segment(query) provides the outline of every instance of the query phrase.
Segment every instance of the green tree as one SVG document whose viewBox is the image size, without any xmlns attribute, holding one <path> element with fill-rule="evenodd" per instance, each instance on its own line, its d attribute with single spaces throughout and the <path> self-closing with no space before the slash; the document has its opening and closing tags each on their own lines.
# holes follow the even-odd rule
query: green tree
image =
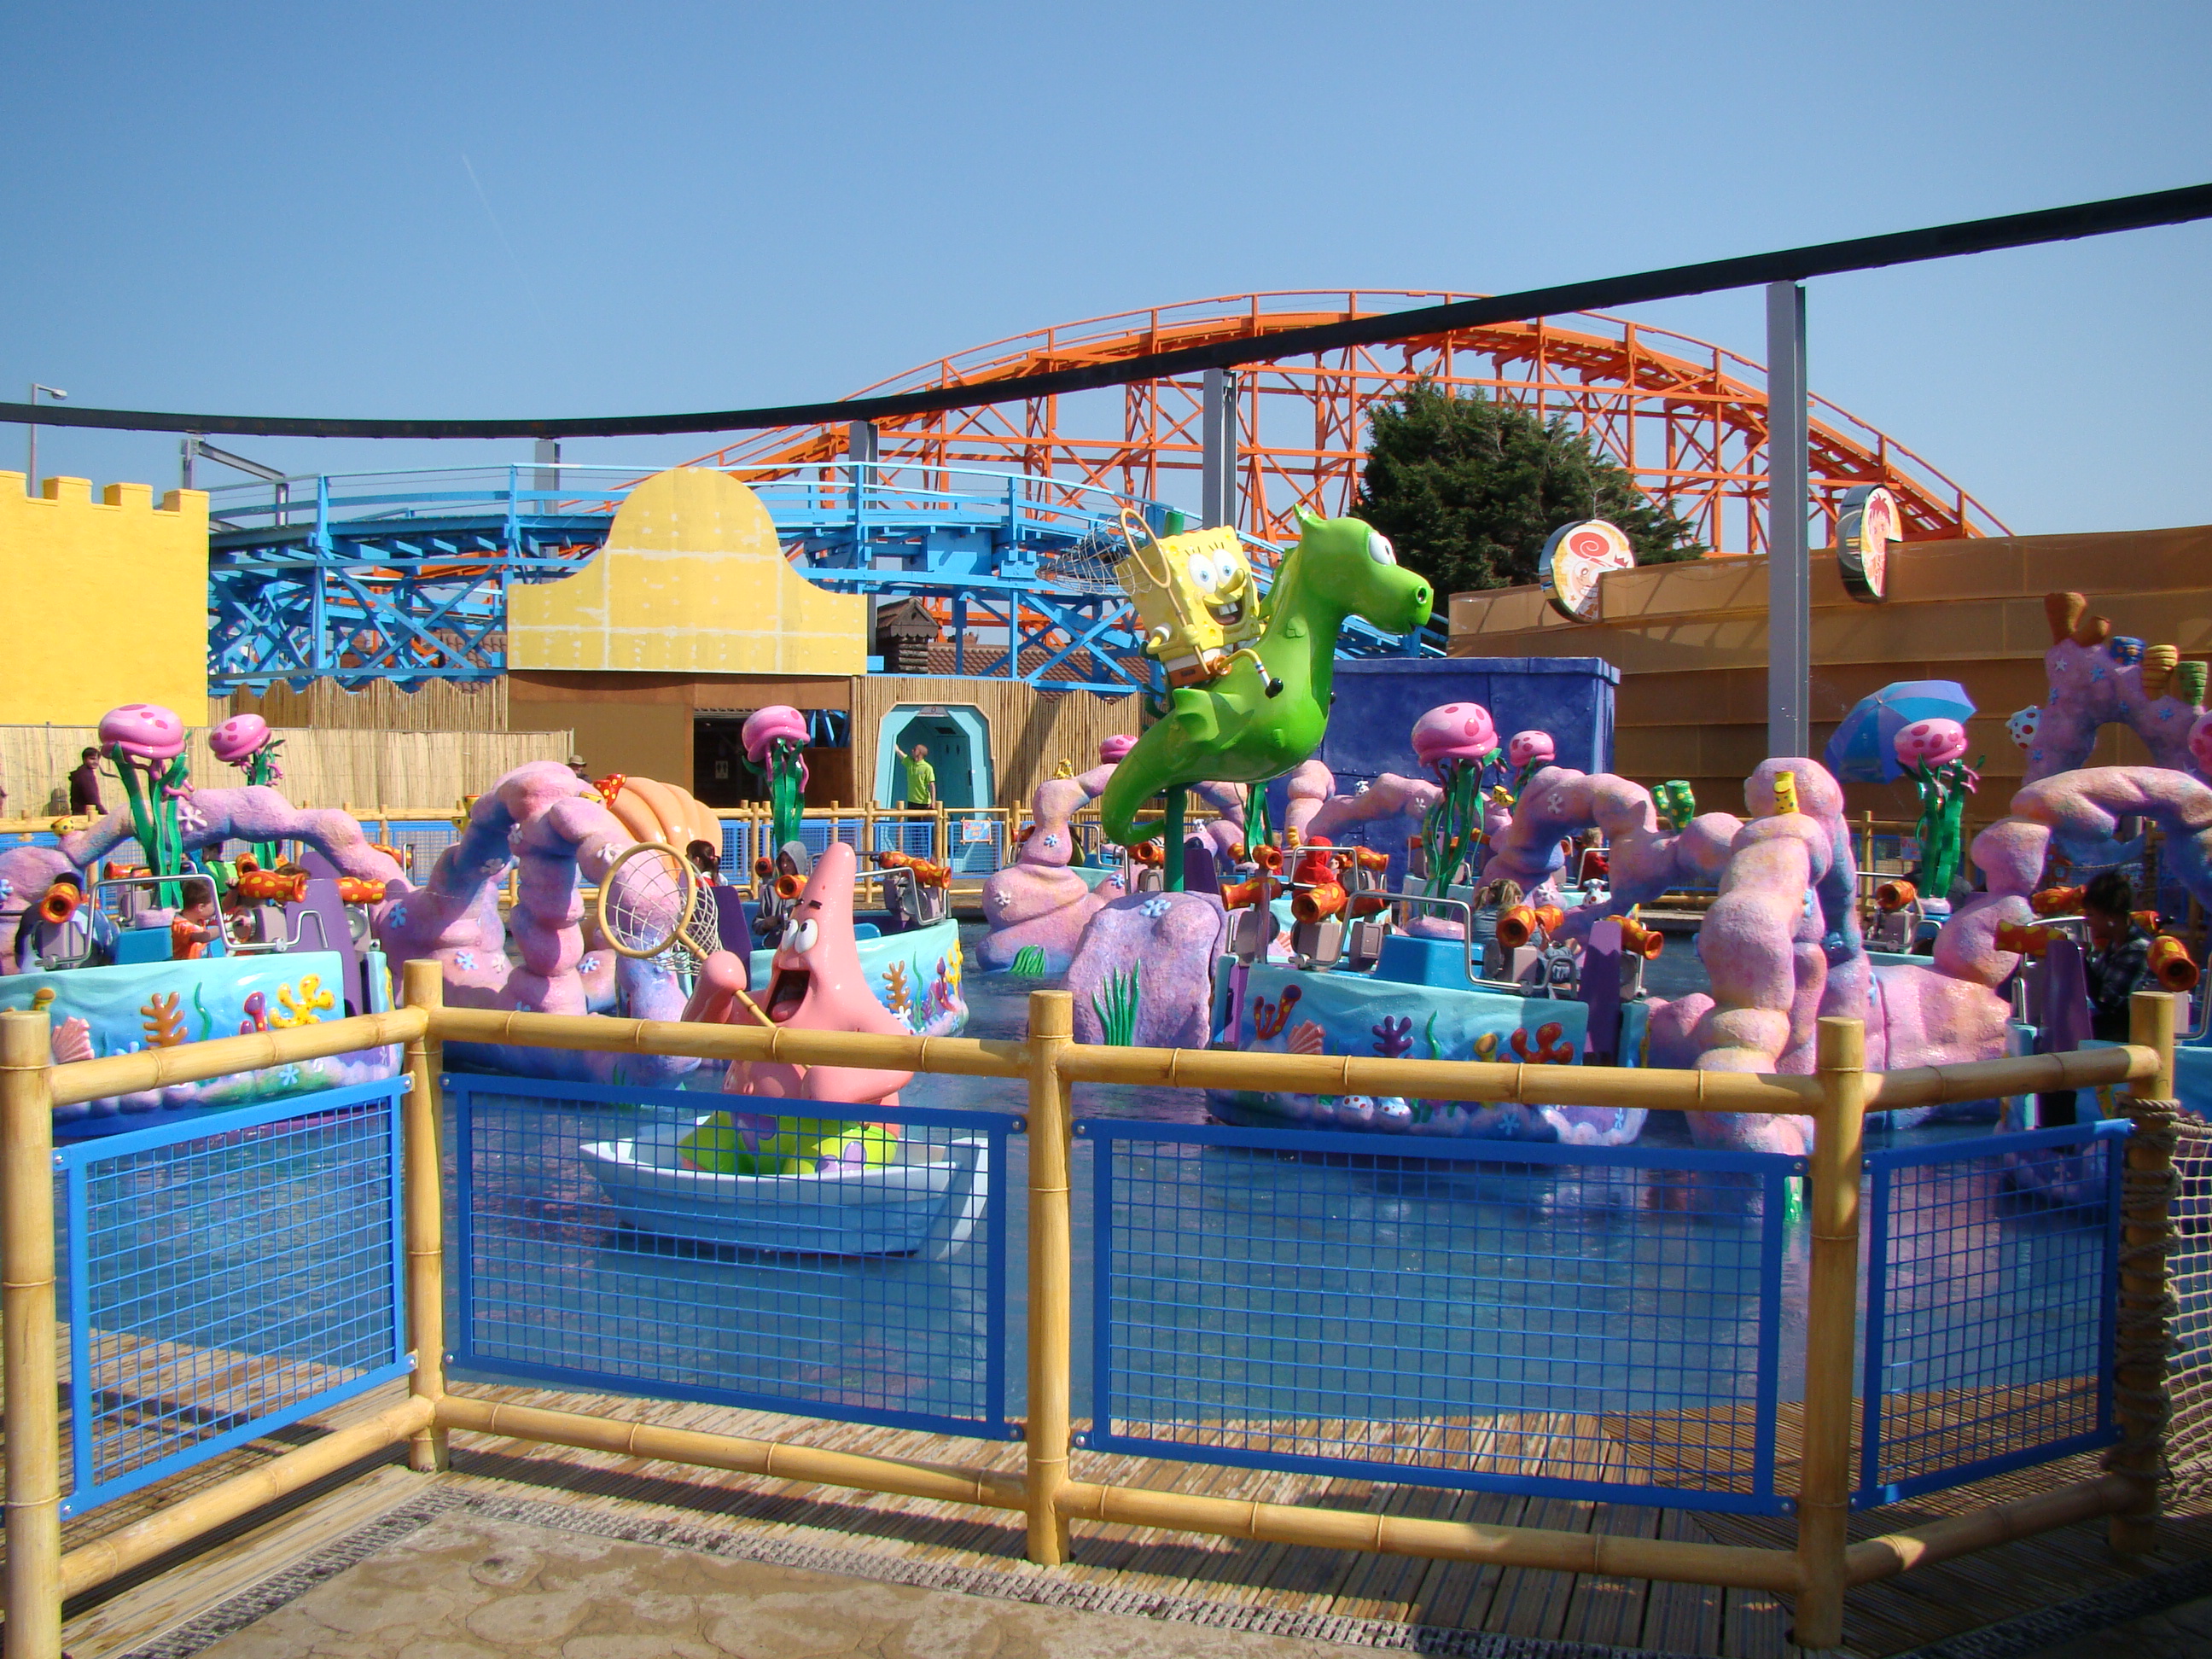
<svg viewBox="0 0 2212 1659">
<path fill-rule="evenodd" d="M 1423 380 L 1394 403 L 1376 405 L 1356 514 L 1392 539 L 1402 562 L 1431 580 L 1441 598 L 1455 592 L 1534 583 L 1539 556 L 1550 534 L 1564 524 L 1597 516 L 1614 523 L 1628 536 L 1640 564 L 1697 558 L 1705 550 L 1691 538 L 1691 525 L 1643 495 L 1628 471 L 1595 453 L 1586 435 L 1480 392 L 1460 398 Z"/>
</svg>

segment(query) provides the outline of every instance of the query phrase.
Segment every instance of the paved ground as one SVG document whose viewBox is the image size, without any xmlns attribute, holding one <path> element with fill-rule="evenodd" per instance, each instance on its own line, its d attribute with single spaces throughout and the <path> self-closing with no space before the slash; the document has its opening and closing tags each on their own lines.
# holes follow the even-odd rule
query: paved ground
<svg viewBox="0 0 2212 1659">
<path fill-rule="evenodd" d="M 850 1655 L 870 1659 L 1317 1659 L 1349 1651 L 1339 1645 L 878 1583 L 582 1534 L 465 1514 L 447 1515 L 205 1650 L 207 1659 L 793 1659 Z"/>
</svg>

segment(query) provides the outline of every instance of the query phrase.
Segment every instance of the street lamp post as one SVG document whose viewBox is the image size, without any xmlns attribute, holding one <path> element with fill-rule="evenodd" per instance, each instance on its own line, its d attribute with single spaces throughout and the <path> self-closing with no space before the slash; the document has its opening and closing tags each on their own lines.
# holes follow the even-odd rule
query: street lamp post
<svg viewBox="0 0 2212 1659">
<path fill-rule="evenodd" d="M 39 494 L 37 425 L 27 424 L 27 494 L 35 496 Z M 42 385 L 34 381 L 30 384 L 29 403 L 35 406 L 41 393 L 56 401 L 66 400 L 68 394 L 64 390 Z"/>
</svg>

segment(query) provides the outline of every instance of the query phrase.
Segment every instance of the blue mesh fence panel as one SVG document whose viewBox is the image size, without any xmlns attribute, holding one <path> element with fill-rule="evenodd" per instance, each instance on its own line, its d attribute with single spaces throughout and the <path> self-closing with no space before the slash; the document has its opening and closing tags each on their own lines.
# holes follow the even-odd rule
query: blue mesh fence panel
<svg viewBox="0 0 2212 1659">
<path fill-rule="evenodd" d="M 455 1075 L 447 1079 L 456 1152 L 453 1344 L 456 1367 L 484 1376 L 583 1389 L 691 1400 L 970 1435 L 1005 1437 L 1006 1137 L 1021 1121 L 1009 1114 L 931 1109 L 829 1106 L 701 1093 Z"/>
<path fill-rule="evenodd" d="M 2111 1443 L 2116 1437 L 2109 1375 L 2118 1279 L 2118 1179 L 2128 1122 L 2110 1121 L 1869 1153 L 1869 1242 L 1858 1504 L 1886 1503 Z"/>
<path fill-rule="evenodd" d="M 896 851 L 917 858 L 933 859 L 935 852 L 935 825 L 933 820 L 920 818 L 878 818 L 873 821 L 869 851 Z"/>
<path fill-rule="evenodd" d="M 1092 1139 L 1095 1259 L 1092 1449 L 1459 1487 L 1766 1513 L 1790 1507 L 1775 1489 L 1775 1434 L 1788 1182 L 1805 1167 L 1798 1158 L 1649 1147 L 1600 1149 L 1085 1120 L 1079 1131 Z"/>
<path fill-rule="evenodd" d="M 1005 820 L 997 817 L 956 812 L 948 813 L 948 858 L 954 872 L 965 875 L 988 874 L 1002 867 L 1007 858 L 1004 842 L 1007 832 Z"/>
<path fill-rule="evenodd" d="M 459 831 L 449 822 L 394 822 L 390 824 L 387 842 L 400 851 L 410 879 L 418 885 L 428 880 L 442 853 L 458 838 Z"/>
<path fill-rule="evenodd" d="M 76 1516 L 405 1373 L 398 1102 L 408 1085 L 403 1078 L 331 1091 L 76 1143 L 58 1149 L 71 1480 L 62 1513 Z"/>
</svg>

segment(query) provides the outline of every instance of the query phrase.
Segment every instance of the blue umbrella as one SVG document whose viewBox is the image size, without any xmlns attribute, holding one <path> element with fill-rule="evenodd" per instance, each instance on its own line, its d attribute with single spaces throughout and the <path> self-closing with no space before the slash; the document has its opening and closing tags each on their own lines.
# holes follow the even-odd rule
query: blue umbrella
<svg viewBox="0 0 2212 1659">
<path fill-rule="evenodd" d="M 1869 783 L 1894 781 L 1906 775 L 1895 757 L 1893 744 L 1897 732 L 1917 720 L 1943 717 L 1966 724 L 1978 712 L 1972 701 L 1960 684 L 1942 679 L 1893 683 L 1859 702 L 1845 717 L 1826 745 L 1823 758 L 1826 768 L 1839 781 Z"/>
</svg>

